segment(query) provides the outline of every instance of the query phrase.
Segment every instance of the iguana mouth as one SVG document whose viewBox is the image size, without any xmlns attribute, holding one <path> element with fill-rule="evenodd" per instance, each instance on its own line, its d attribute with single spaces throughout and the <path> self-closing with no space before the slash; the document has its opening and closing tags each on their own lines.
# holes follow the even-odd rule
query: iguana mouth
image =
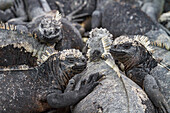
<svg viewBox="0 0 170 113">
<path fill-rule="evenodd" d="M 125 52 L 112 47 L 111 46 L 110 53 L 114 56 L 118 56 L 116 57 L 121 56 L 128 54 Z"/>
<path fill-rule="evenodd" d="M 84 70 L 86 67 L 86 63 L 77 63 L 76 65 L 71 68 L 75 71 L 76 71 L 80 72 Z"/>
<path fill-rule="evenodd" d="M 114 59 L 119 61 L 119 62 L 123 63 L 124 67 L 125 65 L 125 70 L 127 70 L 131 68 L 135 65 L 136 65 L 136 64 L 138 60 L 139 59 L 137 59 L 133 56 L 129 54 L 126 52 L 119 50 L 115 48 L 111 48 L 110 51 L 110 52 L 114 58 Z"/>
<path fill-rule="evenodd" d="M 46 36 L 48 35 L 43 35 L 43 39 L 39 39 L 43 42 L 46 43 L 53 44 L 60 41 L 62 38 L 62 37 L 58 35 L 54 35 Z"/>
</svg>

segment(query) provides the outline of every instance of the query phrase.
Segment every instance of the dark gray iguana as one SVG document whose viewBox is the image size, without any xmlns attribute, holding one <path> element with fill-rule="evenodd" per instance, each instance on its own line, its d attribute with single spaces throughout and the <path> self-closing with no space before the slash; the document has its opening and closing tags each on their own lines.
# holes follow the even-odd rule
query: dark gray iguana
<svg viewBox="0 0 170 113">
<path fill-rule="evenodd" d="M 110 50 L 110 52 L 114 58 L 116 60 L 124 65 L 124 70 L 127 76 L 130 78 L 140 86 L 144 89 L 150 99 L 158 110 L 158 112 L 169 113 L 170 111 L 169 105 L 168 106 L 167 102 L 169 103 L 169 94 L 170 96 L 169 89 L 170 82 L 169 73 L 170 69 L 168 69 L 160 65 L 153 57 L 151 53 L 151 49 L 149 48 L 150 42 L 149 42 L 147 37 L 143 36 L 137 36 L 139 35 L 135 36 L 123 36 L 117 37 L 114 41 L 112 46 Z M 159 82 L 158 84 L 156 80 L 160 81 Z"/>
<path fill-rule="evenodd" d="M 106 76 L 104 80 L 100 81 L 101 85 L 97 86 L 91 93 L 82 100 L 75 106 L 73 108 L 73 113 L 120 113 L 126 113 L 130 112 L 130 113 L 134 112 L 143 113 L 154 113 L 154 109 L 153 106 L 147 96 L 141 88 L 132 81 L 126 77 L 121 73 L 119 74 L 121 75 L 126 86 L 130 105 L 128 109 L 128 102 L 126 93 L 123 85 L 122 82 L 118 76 L 116 71 L 106 63 L 106 60 L 102 58 L 102 55 L 105 51 L 102 42 L 102 38 L 106 37 L 111 39 L 108 40 L 111 40 L 112 36 L 106 29 L 93 29 L 90 33 L 90 37 L 88 41 L 87 42 L 87 49 L 88 47 L 87 54 L 88 60 L 87 64 L 87 68 L 86 70 L 82 72 L 84 76 L 83 75 L 81 79 L 87 78 L 90 75 L 97 72 L 104 74 Z M 79 81 L 75 88 L 79 88 L 80 84 L 80 82 Z"/>
<path fill-rule="evenodd" d="M 32 34 L 34 35 L 34 38 L 38 39 L 41 43 L 50 44 L 54 44 L 56 50 L 62 50 L 66 49 L 75 48 L 81 50 L 84 46 L 83 42 L 81 38 L 81 36 L 78 30 L 68 21 L 61 16 L 58 11 L 52 11 L 52 12 L 47 14 L 44 16 L 39 17 L 34 20 L 30 23 L 27 27 Z"/>
<path fill-rule="evenodd" d="M 0 83 L 0 112 L 5 113 L 13 112 L 18 113 L 22 113 L 20 112 L 26 113 L 30 113 L 34 112 L 38 113 L 46 111 L 55 110 L 61 113 L 61 111 L 64 112 L 64 110 L 57 109 L 60 108 L 67 107 L 75 104 L 85 97 L 86 95 L 92 91 L 95 86 L 97 86 L 98 82 L 95 82 L 102 76 L 98 74 L 93 74 L 90 78 L 86 84 L 82 84 L 79 90 L 69 91 L 65 90 L 67 86 L 69 80 L 76 74 L 81 72 L 86 66 L 85 58 L 82 55 L 78 50 L 70 49 L 72 50 L 66 50 L 62 51 L 57 54 L 51 55 L 45 62 L 38 66 L 31 68 L 22 69 L 14 70 L 4 70 L 0 71 L 1 82 Z"/>
</svg>

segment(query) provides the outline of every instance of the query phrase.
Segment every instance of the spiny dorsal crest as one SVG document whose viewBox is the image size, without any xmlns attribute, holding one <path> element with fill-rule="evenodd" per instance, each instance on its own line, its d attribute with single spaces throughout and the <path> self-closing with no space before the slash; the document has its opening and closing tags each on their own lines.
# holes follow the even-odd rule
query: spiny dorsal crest
<svg viewBox="0 0 170 113">
<path fill-rule="evenodd" d="M 0 22 L 0 29 L 7 30 L 17 31 L 16 30 L 16 26 L 15 25 L 11 25 L 7 23 Z"/>
<path fill-rule="evenodd" d="M 109 53 L 112 43 L 113 43 L 111 37 L 108 37 L 106 36 L 101 39 L 102 41 L 103 47 L 105 52 Z"/>
<path fill-rule="evenodd" d="M 61 20 L 62 16 L 59 12 L 60 11 L 56 11 L 56 13 L 53 18 L 54 20 L 59 21 Z"/>
<path fill-rule="evenodd" d="M 166 50 L 170 51 L 170 46 L 168 46 L 168 45 L 161 42 L 151 42 L 151 45 L 154 46 L 162 48 Z"/>
<path fill-rule="evenodd" d="M 43 54 L 41 53 L 42 54 L 40 59 L 42 60 L 41 63 L 46 61 L 49 57 L 55 54 L 58 54 L 58 51 L 54 50 L 54 47 L 50 46 L 46 47 L 45 53 L 44 51 Z"/>
<path fill-rule="evenodd" d="M 104 37 L 107 37 L 111 39 L 112 38 L 112 34 L 110 34 L 108 30 L 104 28 L 95 28 L 94 30 L 93 28 L 89 34 L 90 39 L 91 38 L 95 37 L 99 37 L 100 39 Z"/>
<path fill-rule="evenodd" d="M 59 52 L 60 54 L 59 59 L 61 60 L 65 60 L 66 58 L 66 57 L 71 55 L 75 57 L 75 58 L 79 58 L 83 56 L 82 54 L 79 50 L 73 49 L 67 49 Z"/>
<path fill-rule="evenodd" d="M 114 40 L 113 45 L 122 44 L 124 44 L 126 42 L 132 43 L 133 46 L 136 46 L 135 41 L 139 42 L 139 43 L 145 47 L 149 52 L 153 52 L 153 50 L 150 45 L 150 40 L 149 42 L 148 37 L 140 35 L 135 35 L 133 36 L 135 37 L 131 38 L 128 36 L 122 36 L 118 37 Z"/>
<path fill-rule="evenodd" d="M 153 50 L 150 45 L 151 45 L 150 41 L 149 41 L 148 37 L 141 35 L 135 35 L 134 37 L 134 41 L 135 40 L 142 44 L 149 52 L 153 52 Z"/>
<path fill-rule="evenodd" d="M 59 24 L 57 25 L 61 26 L 61 21 L 62 15 L 58 12 L 60 11 L 56 11 L 55 15 L 53 16 L 52 20 L 55 20 L 56 24 Z"/>
</svg>

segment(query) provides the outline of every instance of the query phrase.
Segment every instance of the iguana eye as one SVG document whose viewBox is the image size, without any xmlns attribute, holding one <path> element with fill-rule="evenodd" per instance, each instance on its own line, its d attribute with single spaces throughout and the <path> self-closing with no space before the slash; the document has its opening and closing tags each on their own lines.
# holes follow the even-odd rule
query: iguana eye
<svg viewBox="0 0 170 113">
<path fill-rule="evenodd" d="M 73 63 L 74 62 L 74 58 L 67 58 L 67 60 L 69 63 Z"/>
<path fill-rule="evenodd" d="M 112 46 L 115 48 L 117 48 L 117 45 Z"/>
<path fill-rule="evenodd" d="M 125 44 L 123 46 L 125 49 L 129 49 L 131 46 L 131 44 Z"/>
<path fill-rule="evenodd" d="M 59 31 L 60 30 L 56 28 L 55 31 L 55 33 L 58 33 Z"/>
<path fill-rule="evenodd" d="M 100 51 L 96 50 L 93 52 L 93 55 L 100 55 L 102 53 Z"/>
</svg>

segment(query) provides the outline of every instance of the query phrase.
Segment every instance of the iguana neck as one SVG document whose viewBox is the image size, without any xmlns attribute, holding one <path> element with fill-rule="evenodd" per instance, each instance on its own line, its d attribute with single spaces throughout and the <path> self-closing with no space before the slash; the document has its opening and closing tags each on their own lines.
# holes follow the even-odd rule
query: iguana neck
<svg viewBox="0 0 170 113">
<path fill-rule="evenodd" d="M 142 47 L 139 47 L 138 50 L 137 54 L 136 52 L 133 58 L 132 56 L 127 62 L 125 66 L 125 70 L 127 71 L 130 70 L 135 67 L 136 69 L 136 67 L 146 69 L 150 71 L 151 69 L 157 66 L 157 62 L 156 61 L 152 56 L 152 54 Z"/>
<path fill-rule="evenodd" d="M 157 61 L 152 57 L 151 53 L 147 52 L 142 54 L 145 54 L 140 58 L 138 59 L 140 59 L 138 63 L 137 64 L 132 66 L 129 70 L 132 70 L 134 68 L 141 68 L 146 71 L 149 72 L 155 67 L 157 66 Z"/>
<path fill-rule="evenodd" d="M 55 86 L 59 89 L 63 91 L 64 91 L 67 85 L 69 80 L 70 80 L 73 75 L 68 72 L 65 71 L 64 73 L 63 69 L 62 71 L 59 65 L 59 60 L 56 56 L 52 55 L 49 59 L 42 64 L 38 69 L 39 76 L 43 75 L 42 76 L 46 79 L 46 82 L 47 80 L 49 84 L 53 84 Z"/>
</svg>

